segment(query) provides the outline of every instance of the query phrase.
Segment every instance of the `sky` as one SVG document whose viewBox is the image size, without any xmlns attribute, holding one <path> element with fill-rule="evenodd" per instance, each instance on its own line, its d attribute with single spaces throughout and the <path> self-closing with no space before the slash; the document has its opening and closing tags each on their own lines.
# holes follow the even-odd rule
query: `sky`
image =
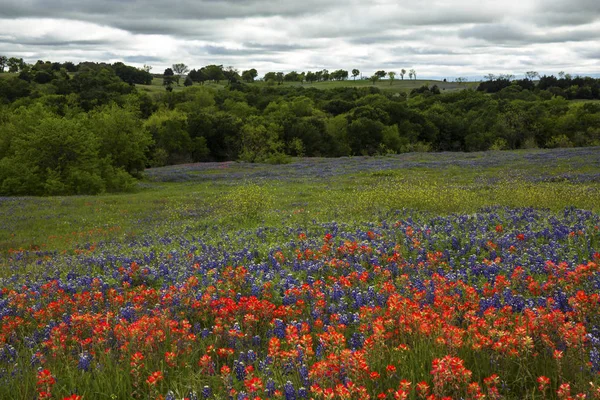
<svg viewBox="0 0 600 400">
<path fill-rule="evenodd" d="M 62 62 L 69 61 L 123 62 L 135 66 L 149 65 L 156 74 L 175 63 L 184 63 L 193 69 L 210 64 L 221 64 L 242 70 L 257 68 L 260 77 L 270 71 L 358 69 L 367 77 L 377 70 L 394 71 L 415 69 L 419 78 L 480 77 L 489 73 L 522 75 L 527 71 L 556 75 L 560 71 L 578 75 L 600 75 L 600 0 L 349 0 L 101 0 L 0 0 L 0 55 L 20 57 L 31 63 L 39 59 Z"/>
</svg>

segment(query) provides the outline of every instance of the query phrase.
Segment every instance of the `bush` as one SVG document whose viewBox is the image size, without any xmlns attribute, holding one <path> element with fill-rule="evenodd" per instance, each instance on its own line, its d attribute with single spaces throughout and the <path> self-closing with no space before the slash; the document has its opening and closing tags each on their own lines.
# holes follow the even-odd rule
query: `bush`
<svg viewBox="0 0 600 400">
<path fill-rule="evenodd" d="M 497 138 L 491 146 L 490 146 L 489 150 L 496 151 L 503 150 L 507 150 L 509 147 L 507 141 L 503 138 Z"/>
<path fill-rule="evenodd" d="M 562 134 L 563 135 L 558 135 L 551 137 L 549 141 L 546 144 L 547 147 L 552 148 L 568 148 L 573 147 L 573 143 L 571 141 L 566 135 Z"/>
<path fill-rule="evenodd" d="M 101 142 L 91 129 L 86 129 L 86 121 L 58 117 L 46 111 L 40 104 L 26 110 L 21 109 L 16 112 L 11 120 L 0 131 L 0 195 L 46 195 L 95 194 L 107 191 L 131 190 L 135 181 L 122 167 L 113 165 L 111 156 L 100 157 Z"/>
</svg>

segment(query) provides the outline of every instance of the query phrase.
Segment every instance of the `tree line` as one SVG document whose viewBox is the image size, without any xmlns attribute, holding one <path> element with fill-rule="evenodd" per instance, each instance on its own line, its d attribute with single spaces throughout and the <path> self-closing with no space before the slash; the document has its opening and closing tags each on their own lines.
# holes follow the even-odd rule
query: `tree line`
<svg viewBox="0 0 600 400">
<path fill-rule="evenodd" d="M 436 86 L 423 86 L 408 93 L 390 93 L 373 86 L 318 89 L 311 85 L 254 85 L 234 79 L 223 90 L 197 84 L 179 91 L 159 91 L 151 95 L 137 89 L 131 82 L 134 78 L 119 64 L 80 64 L 74 73 L 43 64 L 0 79 L 0 195 L 20 195 L 77 194 L 129 190 L 145 168 L 191 162 L 237 160 L 249 162 L 284 163 L 292 157 L 374 155 L 420 151 L 475 151 L 543 147 L 600 146 L 600 104 L 595 102 L 570 103 L 568 93 L 579 91 L 581 84 L 595 94 L 599 80 L 560 77 L 535 84 L 514 81 L 500 89 L 464 90 L 444 93 Z M 42 71 L 51 75 L 49 80 L 34 77 Z M 562 88 L 564 96 L 553 88 Z"/>
<path fill-rule="evenodd" d="M 171 68 L 166 68 L 163 74 L 156 76 L 163 78 L 163 83 L 168 91 L 172 91 L 173 83 L 179 85 L 181 80 L 185 76 L 184 86 L 190 86 L 196 83 L 203 84 L 206 82 L 217 82 L 225 80 L 230 83 L 238 82 L 253 83 L 258 77 L 258 73 L 256 69 L 245 70 L 241 72 L 233 67 L 225 67 L 222 65 L 208 65 L 198 69 L 194 69 L 190 70 L 188 66 L 182 63 L 173 64 Z M 303 72 L 291 71 L 287 73 L 281 72 L 267 72 L 261 79 L 267 83 L 280 85 L 286 82 L 293 82 L 308 83 L 332 81 L 343 81 L 349 79 L 349 71 L 341 69 L 330 72 L 327 68 L 316 72 L 311 71 Z M 391 85 L 398 74 L 393 71 L 388 71 L 378 70 L 371 77 L 367 78 L 374 83 L 388 76 Z M 417 72 L 412 68 L 408 73 L 409 79 L 417 79 Z M 353 80 L 360 75 L 360 70 L 354 69 L 351 71 Z M 402 69 L 399 74 L 402 80 L 407 73 L 406 69 Z"/>
<path fill-rule="evenodd" d="M 497 93 L 503 90 L 513 88 L 512 90 L 527 90 L 534 93 L 543 93 L 547 98 L 549 95 L 558 96 L 570 100 L 580 99 L 585 100 L 600 99 L 600 80 L 589 77 L 572 76 L 563 72 L 559 73 L 559 77 L 545 75 L 540 77 L 536 72 L 531 71 L 526 74 L 526 78 L 518 80 L 514 80 L 514 76 L 510 75 L 503 75 L 495 76 L 491 74 L 486 76 L 486 81 L 480 83 L 477 90 L 489 93 Z M 533 79 L 539 78 L 536 83 Z"/>
</svg>

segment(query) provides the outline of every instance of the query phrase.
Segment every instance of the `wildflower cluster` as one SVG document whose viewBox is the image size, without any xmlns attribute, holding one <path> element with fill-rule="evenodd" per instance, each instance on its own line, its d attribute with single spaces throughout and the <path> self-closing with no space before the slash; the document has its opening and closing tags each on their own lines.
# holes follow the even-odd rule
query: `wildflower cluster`
<svg viewBox="0 0 600 400">
<path fill-rule="evenodd" d="M 120 398 L 347 399 L 401 399 L 600 398 L 600 218 L 595 214 L 573 209 L 556 214 L 525 209 L 493 209 L 478 214 L 437 217 L 411 213 L 359 229 L 333 224 L 315 225 L 307 229 L 261 230 L 238 233 L 244 249 L 209 244 L 200 236 L 167 236 L 139 238 L 126 248 L 113 244 L 98 244 L 93 251 L 71 255 L 13 254 L 10 262 L 15 271 L 34 262 L 47 268 L 40 277 L 17 273 L 0 282 L 0 398 L 12 392 L 21 398 L 93 398 L 99 392 Z M 266 234 L 281 235 L 281 246 L 265 249 L 261 245 Z"/>
</svg>

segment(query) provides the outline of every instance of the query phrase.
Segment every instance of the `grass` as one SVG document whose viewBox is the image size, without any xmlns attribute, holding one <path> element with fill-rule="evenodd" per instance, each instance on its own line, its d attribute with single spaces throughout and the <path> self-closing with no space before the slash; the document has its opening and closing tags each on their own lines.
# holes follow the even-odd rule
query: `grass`
<svg viewBox="0 0 600 400">
<path fill-rule="evenodd" d="M 468 89 L 474 89 L 478 86 L 479 82 L 468 82 L 460 84 L 455 82 L 445 82 L 437 80 L 426 80 L 420 79 L 414 80 L 404 79 L 406 80 L 397 79 L 392 82 L 388 80 L 382 80 L 375 83 L 375 86 L 370 80 L 354 80 L 350 79 L 343 81 L 333 81 L 309 83 L 293 82 L 284 82 L 282 86 L 300 86 L 308 88 L 328 89 L 344 87 L 369 87 L 374 86 L 382 90 L 396 92 L 407 92 L 413 89 L 426 85 L 430 86 L 437 85 L 443 91 L 454 91 Z M 145 91 L 150 93 L 164 90 L 163 82 L 162 78 L 153 78 L 152 85 L 135 85 L 140 90 Z M 217 89 L 225 87 L 227 83 L 224 81 L 217 83 L 205 83 L 204 86 L 212 87 Z M 269 85 L 265 82 L 257 81 L 251 84 L 262 87 Z M 174 85 L 173 90 L 178 91 L 184 89 L 182 78 L 180 86 Z"/>
<path fill-rule="evenodd" d="M 597 149 L 571 149 L 447 154 L 407 154 L 394 157 L 296 160 L 294 164 L 278 166 L 237 163 L 218 163 L 168 167 L 147 171 L 151 179 L 141 183 L 136 193 L 108 194 L 98 196 L 5 198 L 0 201 L 0 252 L 5 253 L 11 249 L 28 248 L 68 250 L 84 244 L 111 239 L 127 239 L 146 232 L 156 231 L 172 224 L 190 228 L 209 225 L 227 225 L 233 230 L 261 226 L 279 226 L 283 224 L 305 224 L 314 220 L 346 222 L 376 220 L 399 209 L 414 209 L 440 214 L 459 212 L 474 212 L 487 206 L 532 207 L 559 210 L 569 206 L 600 212 L 600 161 Z M 303 175 L 297 171 L 311 171 Z"/>
<path fill-rule="evenodd" d="M 492 308 L 501 297 L 506 305 L 534 307 L 541 300 L 528 291 L 549 281 L 564 286 L 564 299 L 597 293 L 595 263 L 568 273 L 544 262 L 551 259 L 577 265 L 599 249 L 600 148 L 469 153 L 415 153 L 391 156 L 332 159 L 296 159 L 292 164 L 276 166 L 226 162 L 183 165 L 151 169 L 135 193 L 102 196 L 0 198 L 0 367 L 0 398 L 31 398 L 51 388 L 55 399 L 77 393 L 85 398 L 159 398 L 157 394 L 179 399 L 208 388 L 214 393 L 199 398 L 221 399 L 235 391 L 250 390 L 238 367 L 252 365 L 255 376 L 276 381 L 278 388 L 308 386 L 287 352 L 302 347 L 291 340 L 295 329 L 301 332 L 308 368 L 324 364 L 307 350 L 321 353 L 336 368 L 334 356 L 362 358 L 382 379 L 356 372 L 349 376 L 373 395 L 387 392 L 390 399 L 401 379 L 432 382 L 434 359 L 459 357 L 476 383 L 499 373 L 500 389 L 506 399 L 540 399 L 536 377 L 550 377 L 549 398 L 554 398 L 559 384 L 568 381 L 576 392 L 600 383 L 592 368 L 586 368 L 590 348 L 576 343 L 600 324 L 595 297 L 579 312 L 544 311 L 544 306 L 529 312 Z M 472 340 L 486 336 L 499 343 L 509 337 L 514 354 L 491 348 L 476 349 Z M 550 346 L 540 339 L 546 331 L 559 343 L 571 340 L 561 362 L 554 361 Z M 261 364 L 285 325 L 285 336 L 264 368 Z M 457 398 L 466 398 L 464 385 L 442 389 Z M 313 382 L 334 385 L 333 377 L 315 373 Z M 219 375 L 222 365 L 234 368 L 235 380 Z M 352 342 L 366 340 L 362 351 L 348 351 Z M 325 317 L 339 332 L 321 329 Z M 554 291 L 542 294 L 545 300 L 557 298 Z M 148 381 L 155 373 L 162 373 L 157 384 Z M 45 385 L 44 372 L 57 377 Z M 472 324 L 482 305 L 486 312 Z M 232 355 L 217 355 L 231 347 Z"/>
</svg>

